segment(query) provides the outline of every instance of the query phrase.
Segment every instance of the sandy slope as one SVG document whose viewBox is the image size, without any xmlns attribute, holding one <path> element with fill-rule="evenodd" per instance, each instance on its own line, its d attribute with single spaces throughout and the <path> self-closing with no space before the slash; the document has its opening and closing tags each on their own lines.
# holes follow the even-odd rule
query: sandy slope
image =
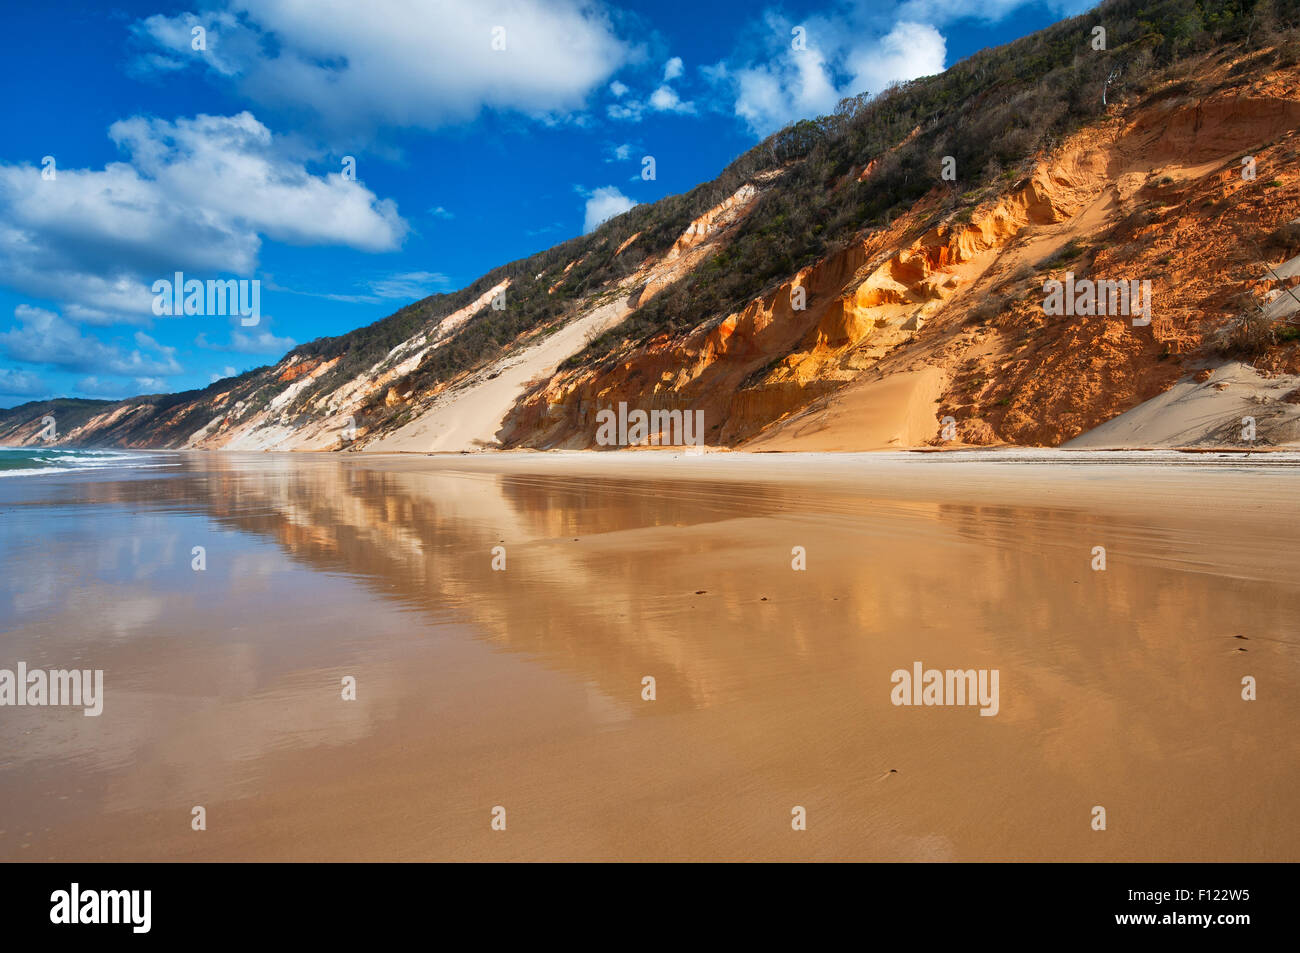
<svg viewBox="0 0 1300 953">
<path fill-rule="evenodd" d="M 623 320 L 630 311 L 627 298 L 620 298 L 590 312 L 536 343 L 493 364 L 488 371 L 466 385 L 439 397 L 428 411 L 391 434 L 366 446 L 365 451 L 455 451 L 481 449 L 494 445 L 503 420 L 530 381 L 553 374 L 562 360 L 582 349 L 589 339 Z"/>
<path fill-rule="evenodd" d="M 1147 447 L 1252 446 L 1243 436 L 1243 418 L 1254 418 L 1256 433 L 1255 446 L 1300 446 L 1300 405 L 1283 399 L 1300 388 L 1300 377 L 1287 375 L 1267 379 L 1247 365 L 1231 362 L 1214 370 L 1206 379 L 1199 381 L 1193 376 L 1183 378 L 1170 389 L 1063 445 L 1069 449 L 1127 449 Z"/>
<path fill-rule="evenodd" d="M 946 384 L 944 373 L 938 367 L 926 367 L 847 388 L 776 424 L 741 447 L 747 451 L 831 451 L 897 449 L 920 446 L 938 434 L 940 426 L 935 413 L 936 401 Z"/>
</svg>

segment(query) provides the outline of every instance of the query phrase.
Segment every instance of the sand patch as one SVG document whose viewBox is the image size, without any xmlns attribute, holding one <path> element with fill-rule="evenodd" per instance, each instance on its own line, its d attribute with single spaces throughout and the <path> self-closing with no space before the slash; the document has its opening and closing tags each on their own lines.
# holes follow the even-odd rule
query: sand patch
<svg viewBox="0 0 1300 953">
<path fill-rule="evenodd" d="M 1204 381 L 1197 381 L 1194 376 L 1184 377 L 1163 393 L 1062 445 L 1067 449 L 1131 449 L 1153 447 L 1231 446 L 1240 448 L 1300 445 L 1300 405 L 1283 400 L 1300 386 L 1300 376 L 1264 377 L 1245 364 L 1231 363 L 1215 369 Z M 1243 439 L 1246 417 L 1255 422 L 1255 441 Z"/>
<path fill-rule="evenodd" d="M 744 449 L 769 451 L 784 450 L 829 451 L 896 449 L 921 446 L 939 433 L 940 423 L 936 415 L 937 399 L 946 385 L 945 374 L 936 366 L 921 369 L 849 386 L 804 411 L 777 423 L 744 445 Z"/>
<path fill-rule="evenodd" d="M 533 345 L 511 353 L 482 372 L 470 383 L 439 397 L 429 410 L 393 433 L 367 445 L 365 451 L 456 451 L 482 449 L 496 445 L 496 436 L 504 419 L 531 381 L 552 375 L 564 359 L 581 350 L 591 338 L 622 321 L 629 312 L 627 298 L 620 298 L 573 321 Z"/>
</svg>

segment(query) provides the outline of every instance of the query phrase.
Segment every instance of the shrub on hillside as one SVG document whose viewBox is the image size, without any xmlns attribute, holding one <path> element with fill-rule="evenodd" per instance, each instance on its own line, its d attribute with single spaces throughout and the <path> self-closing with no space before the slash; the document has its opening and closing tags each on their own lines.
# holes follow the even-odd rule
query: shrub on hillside
<svg viewBox="0 0 1300 953">
<path fill-rule="evenodd" d="M 1239 315 L 1211 334 L 1207 342 L 1211 350 L 1223 356 L 1250 359 L 1254 359 L 1264 354 L 1276 341 L 1275 333 L 1271 321 L 1258 311 Z"/>
<path fill-rule="evenodd" d="M 1292 222 L 1279 227 L 1266 236 L 1262 244 L 1264 252 L 1271 255 L 1280 255 L 1288 258 L 1300 252 L 1300 222 Z"/>
</svg>

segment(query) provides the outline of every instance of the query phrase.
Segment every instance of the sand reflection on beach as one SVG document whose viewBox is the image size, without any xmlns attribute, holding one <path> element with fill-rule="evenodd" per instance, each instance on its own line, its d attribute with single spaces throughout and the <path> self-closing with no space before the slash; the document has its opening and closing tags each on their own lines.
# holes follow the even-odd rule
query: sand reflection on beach
<svg viewBox="0 0 1300 953">
<path fill-rule="evenodd" d="M 596 455 L 407 456 L 182 454 L 173 469 L 18 478 L 0 483 L 1 663 L 104 669 L 104 715 L 49 708 L 0 708 L 0 858 L 8 860 L 261 859 L 463 859 L 1296 860 L 1300 654 L 1296 470 L 1278 466 L 1024 464 L 885 457 Z M 916 661 L 940 668 L 998 669 L 1002 696 L 995 718 L 968 707 L 894 707 L 889 674 Z M 488 829 L 492 806 L 507 808 L 507 831 Z M 1259 700 L 1241 700 L 1242 676 L 1257 678 Z M 208 830 L 190 830 L 192 806 L 206 807 Z M 808 831 L 791 831 L 793 806 L 807 808 Z M 356 677 L 357 701 L 341 700 L 340 679 Z M 1106 571 L 1090 569 L 1092 547 L 1107 547 Z M 1093 806 L 1106 806 L 1107 831 L 1091 830 Z M 793 547 L 806 550 L 807 570 L 791 569 Z M 191 569 L 193 547 L 205 547 L 206 570 Z M 655 678 L 656 700 L 642 700 L 643 677 Z M 493 547 L 504 547 L 506 570 L 493 570 Z"/>
</svg>

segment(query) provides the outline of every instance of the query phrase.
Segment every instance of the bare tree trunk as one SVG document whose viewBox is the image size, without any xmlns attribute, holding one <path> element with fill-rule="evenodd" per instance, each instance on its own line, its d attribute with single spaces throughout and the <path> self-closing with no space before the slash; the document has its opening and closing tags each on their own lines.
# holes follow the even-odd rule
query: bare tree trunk
<svg viewBox="0 0 1300 953">
<path fill-rule="evenodd" d="M 1119 76 L 1122 71 L 1122 65 L 1115 67 L 1107 78 L 1103 88 L 1103 107 L 1107 106 L 1107 94 L 1109 85 Z"/>
</svg>

